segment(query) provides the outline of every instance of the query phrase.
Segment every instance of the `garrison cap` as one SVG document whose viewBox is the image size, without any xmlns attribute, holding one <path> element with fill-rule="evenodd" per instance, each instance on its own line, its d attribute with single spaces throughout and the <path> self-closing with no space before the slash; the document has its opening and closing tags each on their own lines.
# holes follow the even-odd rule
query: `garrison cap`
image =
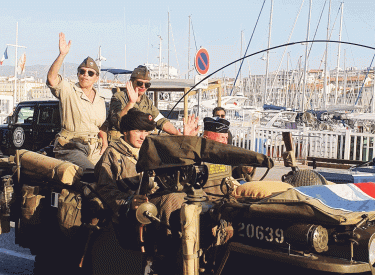
<svg viewBox="0 0 375 275">
<path fill-rule="evenodd" d="M 208 131 L 220 133 L 228 133 L 230 122 L 226 120 L 219 117 L 211 118 L 212 117 L 207 117 L 203 119 L 204 123 L 204 131 Z"/>
<path fill-rule="evenodd" d="M 120 130 L 121 132 L 125 132 L 133 130 L 142 130 L 151 131 L 155 129 L 156 125 L 156 124 L 151 114 L 146 113 L 142 112 L 135 108 L 133 108 L 128 111 L 128 113 L 121 118 L 120 126 Z"/>
<path fill-rule="evenodd" d="M 131 78 L 138 79 L 151 80 L 150 72 L 147 68 L 146 66 L 140 65 L 138 67 L 134 69 L 131 75 Z"/>
<path fill-rule="evenodd" d="M 83 68 L 81 67 L 90 68 L 96 71 L 97 74 L 99 74 L 99 69 L 96 63 L 91 57 L 87 57 L 87 58 L 83 60 L 83 62 L 79 65 L 78 69 Z"/>
</svg>

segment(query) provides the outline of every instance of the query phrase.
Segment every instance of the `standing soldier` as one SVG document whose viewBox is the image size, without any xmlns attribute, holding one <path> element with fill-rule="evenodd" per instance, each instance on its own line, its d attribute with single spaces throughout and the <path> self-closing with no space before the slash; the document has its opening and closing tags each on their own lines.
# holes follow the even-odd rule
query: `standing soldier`
<svg viewBox="0 0 375 275">
<path fill-rule="evenodd" d="M 58 73 L 64 60 L 70 49 L 71 41 L 67 44 L 63 33 L 59 33 L 59 55 L 52 65 L 47 76 L 47 84 L 54 96 L 60 100 L 60 115 L 62 128 L 54 144 L 54 152 L 56 158 L 66 160 L 76 164 L 85 169 L 93 169 L 96 163 L 100 158 L 107 146 L 107 135 L 103 126 L 106 119 L 106 109 L 104 100 L 93 87 L 94 83 L 99 79 L 99 70 L 94 60 L 89 56 L 79 65 L 77 73 L 79 83 L 73 84 L 64 79 Z"/>
</svg>

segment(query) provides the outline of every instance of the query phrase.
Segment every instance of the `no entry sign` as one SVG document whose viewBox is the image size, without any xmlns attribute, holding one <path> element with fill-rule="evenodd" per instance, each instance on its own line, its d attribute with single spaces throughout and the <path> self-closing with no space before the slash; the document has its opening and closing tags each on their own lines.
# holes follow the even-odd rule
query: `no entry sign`
<svg viewBox="0 0 375 275">
<path fill-rule="evenodd" d="M 197 71 L 200 75 L 203 75 L 207 73 L 209 68 L 209 63 L 210 63 L 209 59 L 209 55 L 206 49 L 202 48 L 200 48 L 197 52 L 195 58 L 195 67 Z"/>
</svg>

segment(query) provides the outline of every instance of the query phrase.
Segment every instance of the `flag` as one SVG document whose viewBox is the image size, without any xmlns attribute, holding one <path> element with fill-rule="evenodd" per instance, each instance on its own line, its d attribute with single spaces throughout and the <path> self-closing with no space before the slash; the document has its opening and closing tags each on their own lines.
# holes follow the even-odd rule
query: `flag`
<svg viewBox="0 0 375 275">
<path fill-rule="evenodd" d="M 7 51 L 8 47 L 7 46 L 6 50 L 5 50 L 3 55 L 0 61 L 0 65 L 2 65 L 4 60 L 9 58 L 8 57 Z"/>
<path fill-rule="evenodd" d="M 17 71 L 18 74 L 22 74 L 25 70 L 26 55 L 27 54 L 23 53 L 20 58 L 18 62 Z"/>
<path fill-rule="evenodd" d="M 328 185 L 320 185 L 304 186 L 288 189 L 288 190 L 263 199 L 255 204 L 251 205 L 249 210 L 264 217 L 272 218 L 277 216 L 289 219 L 302 220 L 315 223 L 351 225 L 356 224 L 363 219 L 363 214 L 366 213 L 373 221 L 375 218 L 375 183 L 368 182 L 366 183 L 356 183 Z"/>
<path fill-rule="evenodd" d="M 353 212 L 375 211 L 375 183 L 356 183 L 354 184 L 346 184 L 328 185 L 316 186 L 312 187 L 310 186 L 300 187 L 296 188 L 297 191 L 311 198 L 317 199 L 330 208 Z"/>
</svg>

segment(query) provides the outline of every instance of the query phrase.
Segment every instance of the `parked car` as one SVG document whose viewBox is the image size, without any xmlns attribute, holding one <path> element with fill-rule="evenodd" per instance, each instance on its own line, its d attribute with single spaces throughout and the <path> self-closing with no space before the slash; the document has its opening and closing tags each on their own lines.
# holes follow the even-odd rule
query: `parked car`
<svg viewBox="0 0 375 275">
<path fill-rule="evenodd" d="M 51 144 L 55 138 L 56 134 L 60 132 L 61 128 L 59 105 L 59 101 L 55 99 L 39 99 L 35 100 L 32 100 L 20 102 L 16 107 L 12 115 L 7 118 L 6 124 L 0 125 L 0 148 L 3 155 L 10 155 L 15 154 L 15 149 L 25 149 L 33 151 L 37 151 Z M 109 102 L 106 102 L 106 109 L 109 110 Z"/>
<path fill-rule="evenodd" d="M 59 101 L 54 99 L 39 99 L 37 100 L 33 100 L 21 102 L 17 105 L 12 115 L 7 118 L 7 123 L 0 126 L 0 149 L 4 155 L 9 155 L 14 154 L 16 149 L 25 149 L 33 151 L 36 151 L 50 144 L 54 140 L 55 136 L 61 129 L 59 106 Z"/>
</svg>

